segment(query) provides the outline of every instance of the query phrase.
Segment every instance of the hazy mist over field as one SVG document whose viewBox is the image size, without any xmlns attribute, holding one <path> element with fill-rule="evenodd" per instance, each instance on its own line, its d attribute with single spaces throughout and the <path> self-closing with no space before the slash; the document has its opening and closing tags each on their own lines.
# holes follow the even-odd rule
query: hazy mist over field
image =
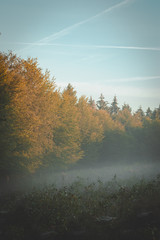
<svg viewBox="0 0 160 240">
<path fill-rule="evenodd" d="M 137 182 L 142 179 L 148 180 L 152 179 L 157 175 L 160 173 L 160 164 L 158 163 L 137 163 L 129 164 L 125 163 L 127 164 L 121 164 L 98 166 L 98 165 L 95 167 L 83 168 L 71 170 L 62 171 L 57 173 L 56 172 L 50 173 L 45 173 L 40 176 L 41 177 L 36 177 L 33 181 L 31 185 L 36 186 L 37 184 L 42 187 L 46 185 L 51 184 L 58 186 L 56 187 L 61 187 L 66 186 L 79 181 L 87 185 L 94 182 L 100 181 L 104 183 L 110 181 L 114 179 L 118 181 L 123 182 L 123 184 L 133 184 Z"/>
</svg>

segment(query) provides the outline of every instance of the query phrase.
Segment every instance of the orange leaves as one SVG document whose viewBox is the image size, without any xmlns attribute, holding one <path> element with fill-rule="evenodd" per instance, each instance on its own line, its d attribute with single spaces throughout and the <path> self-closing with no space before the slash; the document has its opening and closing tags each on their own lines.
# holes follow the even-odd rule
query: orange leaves
<svg viewBox="0 0 160 240">
<path fill-rule="evenodd" d="M 140 120 L 139 119 L 137 115 L 135 114 L 136 115 L 132 115 L 130 111 L 128 110 L 130 109 L 124 108 L 121 112 L 120 110 L 117 116 L 118 123 L 119 121 L 126 129 L 131 128 L 142 127 L 142 121 Z"/>
<path fill-rule="evenodd" d="M 37 65 L 37 61 L 33 59 L 22 60 L 11 54 L 7 55 L 1 55 L 0 56 L 1 62 L 0 62 L 4 69 L 5 75 L 1 74 L 0 84 L 1 90 L 4 94 L 3 99 L 8 99 L 3 105 L 5 106 L 1 110 L 6 117 L 5 132 L 4 138 L 7 145 L 8 139 L 15 142 L 14 149 L 6 149 L 4 153 L 5 156 L 9 155 L 21 158 L 21 165 L 30 170 L 38 167 L 41 163 L 40 157 L 45 153 L 53 150 L 53 129 L 57 124 L 57 117 L 53 117 L 56 113 L 57 104 L 59 100 L 58 92 L 56 92 L 54 84 L 50 82 L 48 72 L 43 75 L 41 70 Z"/>
<path fill-rule="evenodd" d="M 80 148 L 80 130 L 78 122 L 78 115 L 79 117 L 78 109 L 76 105 L 77 100 L 76 95 L 76 93 L 70 84 L 68 86 L 63 92 L 61 96 L 60 104 L 58 110 L 58 115 L 59 123 L 57 127 L 54 131 L 54 141 L 56 146 L 55 151 L 56 156 L 64 162 L 64 163 L 73 162 L 77 161 L 82 155 L 82 152 Z"/>
<path fill-rule="evenodd" d="M 61 94 L 56 88 L 54 81 L 50 81 L 49 71 L 44 74 L 38 66 L 37 60 L 33 59 L 23 60 L 10 53 L 9 55 L 0 54 L 0 153 L 1 151 L 0 167 L 9 168 L 22 168 L 33 172 L 41 166 L 54 167 L 56 163 L 64 164 L 73 163 L 85 156 L 83 160 L 88 158 L 97 160 L 100 156 L 102 157 L 114 155 L 117 147 L 120 155 L 120 149 L 124 147 L 127 141 L 133 138 L 131 129 L 135 128 L 139 129 L 144 127 L 144 119 L 147 121 L 141 108 L 134 114 L 131 113 L 130 106 L 125 104 L 121 111 L 117 105 L 117 101 L 116 96 L 110 108 L 105 104 L 101 95 L 101 104 L 97 110 L 94 100 L 89 100 L 83 96 L 77 99 L 76 92 L 73 87 L 69 84 Z M 159 110 L 157 109 L 154 115 L 158 118 Z M 150 112 L 150 120 L 153 114 Z"/>
<path fill-rule="evenodd" d="M 79 100 L 77 105 L 79 113 L 79 122 L 81 134 L 81 138 L 82 144 L 89 144 L 93 142 L 97 142 L 102 140 L 103 136 L 103 132 L 102 125 L 99 118 L 97 117 L 95 113 L 97 110 L 93 109 L 90 105 L 89 106 L 88 99 L 82 96 Z"/>
</svg>

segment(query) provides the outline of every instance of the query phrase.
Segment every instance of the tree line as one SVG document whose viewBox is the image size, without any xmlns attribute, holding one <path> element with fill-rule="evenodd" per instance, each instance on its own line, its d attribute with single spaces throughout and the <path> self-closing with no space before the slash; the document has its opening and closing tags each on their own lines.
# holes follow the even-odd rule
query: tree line
<svg viewBox="0 0 160 240">
<path fill-rule="evenodd" d="M 12 53 L 0 53 L 0 151 L 1 155 L 0 162 L 0 175 L 6 175 L 32 173 L 47 170 L 52 171 L 61 168 L 80 165 L 81 166 L 92 166 L 102 163 L 111 163 L 119 161 L 142 159 L 159 160 L 160 152 L 160 106 L 152 111 L 149 107 L 145 113 L 141 107 L 134 113 L 129 105 L 125 103 L 120 109 L 115 95 L 110 107 L 102 93 L 96 103 L 90 96 L 89 100 L 86 96 L 77 97 L 75 89 L 70 84 L 62 91 L 56 87 L 55 79 L 50 79 L 50 75 L 48 71 L 43 73 L 36 59 L 29 58 L 25 60 L 18 57 Z"/>
</svg>

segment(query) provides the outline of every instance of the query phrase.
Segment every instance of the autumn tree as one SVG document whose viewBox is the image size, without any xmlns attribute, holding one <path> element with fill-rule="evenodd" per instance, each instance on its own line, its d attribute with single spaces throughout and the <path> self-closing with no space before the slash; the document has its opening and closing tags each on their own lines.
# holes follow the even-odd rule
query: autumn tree
<svg viewBox="0 0 160 240">
<path fill-rule="evenodd" d="M 0 163 L 0 173 L 1 175 L 5 174 L 4 175 L 8 174 L 11 170 L 12 164 L 8 165 L 11 159 L 12 153 L 13 148 L 14 150 L 15 141 L 12 137 L 14 131 L 12 125 L 12 113 L 11 109 L 9 105 L 10 103 L 11 95 L 9 89 L 10 85 L 9 80 L 10 82 L 9 77 L 7 63 L 7 56 L 3 54 L 0 54 L 0 150 L 1 154 Z"/>
<path fill-rule="evenodd" d="M 142 122 L 141 121 L 137 115 L 132 115 L 131 110 L 128 106 L 126 107 L 125 108 L 123 105 L 122 110 L 119 111 L 117 115 L 116 120 L 122 124 L 125 128 L 127 130 L 131 129 L 132 128 L 140 127 L 142 126 Z"/>
<path fill-rule="evenodd" d="M 34 172 L 38 170 L 47 169 L 55 170 L 57 166 L 61 167 L 65 167 L 77 162 L 91 165 L 92 163 L 129 158 L 131 155 L 133 159 L 138 156 L 139 158 L 149 156 L 158 159 L 160 154 L 158 145 L 160 137 L 159 133 L 160 129 L 159 121 L 160 117 L 160 107 L 152 111 L 148 108 L 145 115 L 141 107 L 133 114 L 129 104 L 124 104 L 120 110 L 116 96 L 114 98 L 109 109 L 108 104 L 103 95 L 101 94 L 96 106 L 95 101 L 91 98 L 89 99 L 83 96 L 78 99 L 75 91 L 70 83 L 62 92 L 56 89 L 54 79 L 50 80 L 49 72 L 42 73 L 42 70 L 38 66 L 37 60 L 28 58 L 27 60 L 22 59 L 11 53 L 7 54 L 0 53 L 0 150 L 1 154 L 0 163 L 0 172 L 1 176 L 14 174 L 20 172 Z"/>
<path fill-rule="evenodd" d="M 136 112 L 135 111 L 135 116 L 141 121 L 142 121 L 145 115 L 143 110 L 141 106 L 140 106 Z"/>
<path fill-rule="evenodd" d="M 53 124 L 56 125 L 56 119 L 55 112 L 56 106 L 55 101 L 58 97 L 58 93 L 55 89 L 54 83 L 50 83 L 49 75 L 48 73 L 42 74 L 42 72 L 38 65 L 37 61 L 33 59 L 23 60 L 10 53 L 9 55 L 1 54 L 1 77 L 0 88 L 3 93 L 1 96 L 1 115 L 4 119 L 0 122 L 1 126 L 1 131 L 3 131 L 3 135 L 1 135 L 0 145 L 3 149 L 3 156 L 1 159 L 1 167 L 5 168 L 6 171 L 12 170 L 25 169 L 28 171 L 32 172 L 42 164 L 41 156 L 52 150 L 53 146 Z"/>
<path fill-rule="evenodd" d="M 53 137 L 55 143 L 55 147 L 54 150 L 51 155 L 51 160 L 50 164 L 54 166 L 54 164 L 62 166 L 63 165 L 76 162 L 82 156 L 82 152 L 80 146 L 80 138 L 81 138 L 78 118 L 79 116 L 78 109 L 76 105 L 77 103 L 77 99 L 76 92 L 73 87 L 69 83 L 68 85 L 64 90 L 61 95 L 61 99 L 58 111 L 58 114 L 59 124 L 55 130 Z"/>
<path fill-rule="evenodd" d="M 99 145 L 101 142 L 103 138 L 103 129 L 98 117 L 96 115 L 97 110 L 90 105 L 87 98 L 85 96 L 81 96 L 78 101 L 77 106 L 79 115 L 78 120 L 79 125 L 80 129 L 80 135 L 81 149 L 83 152 L 83 158 L 81 158 L 78 164 L 81 165 L 81 164 L 88 165 L 86 164 L 92 165 L 97 159 L 99 149 Z"/>
</svg>

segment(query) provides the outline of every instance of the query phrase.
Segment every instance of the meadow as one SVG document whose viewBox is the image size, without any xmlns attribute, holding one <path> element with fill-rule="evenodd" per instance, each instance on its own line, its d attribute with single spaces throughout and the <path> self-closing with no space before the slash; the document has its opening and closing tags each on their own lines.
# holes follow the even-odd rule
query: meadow
<svg viewBox="0 0 160 240">
<path fill-rule="evenodd" d="M 62 179 L 61 185 L 52 184 L 48 182 L 33 186 L 30 188 L 16 190 L 9 193 L 2 194 L 0 198 L 0 236 L 2 240 L 18 240 L 55 239 L 59 240 L 64 239 L 87 239 L 128 240 L 160 240 L 160 175 L 148 178 L 142 177 L 136 178 L 133 176 L 127 179 L 123 179 L 115 175 L 112 179 L 106 181 L 99 178 L 95 180 L 90 181 L 84 178 L 78 177 L 71 182 L 65 184 L 65 178 Z"/>
</svg>

